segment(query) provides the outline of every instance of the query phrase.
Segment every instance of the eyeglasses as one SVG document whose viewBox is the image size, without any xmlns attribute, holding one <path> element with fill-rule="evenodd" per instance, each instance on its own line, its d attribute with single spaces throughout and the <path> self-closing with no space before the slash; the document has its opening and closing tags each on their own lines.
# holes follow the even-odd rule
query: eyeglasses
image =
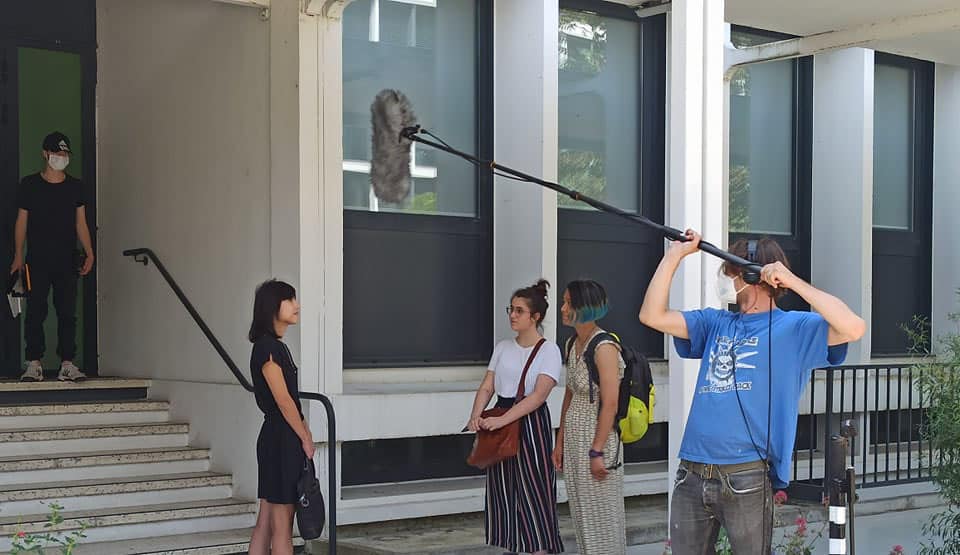
<svg viewBox="0 0 960 555">
<path fill-rule="evenodd" d="M 520 315 L 524 315 L 522 314 L 529 312 L 525 309 L 521 307 L 506 306 L 505 309 L 507 315 L 515 314 Z"/>
</svg>

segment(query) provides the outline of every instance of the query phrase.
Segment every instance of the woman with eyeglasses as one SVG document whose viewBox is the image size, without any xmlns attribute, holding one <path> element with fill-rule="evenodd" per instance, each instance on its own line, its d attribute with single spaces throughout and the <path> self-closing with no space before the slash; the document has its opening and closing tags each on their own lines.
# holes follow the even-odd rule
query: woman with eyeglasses
<svg viewBox="0 0 960 555">
<path fill-rule="evenodd" d="M 509 553 L 555 554 L 564 551 L 559 531 L 556 503 L 556 473 L 550 459 L 553 448 L 552 422 L 546 400 L 551 391 L 559 382 L 562 365 L 560 349 L 555 343 L 543 340 L 542 324 L 548 308 L 547 291 L 550 283 L 541 279 L 536 284 L 515 291 L 506 310 L 515 336 L 496 345 L 485 376 L 477 392 L 467 427 L 470 431 L 498 429 L 520 419 L 520 444 L 517 456 L 487 467 L 485 517 L 486 544 L 503 548 Z M 496 406 L 510 409 L 500 417 L 481 418 L 481 414 L 489 403 L 495 392 L 497 396 Z M 524 382 L 522 399 L 515 398 L 520 390 L 520 378 L 529 359 L 529 365 Z"/>
<path fill-rule="evenodd" d="M 617 344 L 610 340 L 601 340 L 588 351 L 592 339 L 603 331 L 596 323 L 608 313 L 607 294 L 601 285 L 591 280 L 579 280 L 569 283 L 564 293 L 561 313 L 563 325 L 575 328 L 576 334 L 566 345 L 566 388 L 553 458 L 555 469 L 563 471 L 570 510 L 580 555 L 624 555 L 626 551 L 622 450 L 619 436 L 614 427 L 619 397 L 619 383 L 626 367 Z M 597 368 L 600 384 L 591 383 L 586 359 L 591 356 Z"/>
</svg>

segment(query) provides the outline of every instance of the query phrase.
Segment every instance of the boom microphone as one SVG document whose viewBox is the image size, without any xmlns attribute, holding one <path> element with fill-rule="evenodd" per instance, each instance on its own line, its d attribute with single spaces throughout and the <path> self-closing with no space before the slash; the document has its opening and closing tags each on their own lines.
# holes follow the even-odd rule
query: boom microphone
<svg viewBox="0 0 960 555">
<path fill-rule="evenodd" d="M 378 94 L 371 105 L 372 143 L 372 155 L 370 174 L 371 185 L 377 198 L 385 202 L 398 203 L 402 201 L 408 196 L 411 186 L 410 163 L 411 138 L 402 133 L 406 129 L 416 126 L 416 117 L 411 104 L 403 93 L 390 89 L 385 89 Z"/>
<path fill-rule="evenodd" d="M 371 106 L 372 139 L 371 184 L 376 198 L 389 202 L 401 202 L 410 192 L 410 145 L 414 141 L 457 156 L 478 166 L 501 172 L 501 176 L 537 184 L 589 205 L 601 211 L 613 214 L 654 229 L 673 241 L 688 241 L 686 235 L 681 231 L 655 222 L 641 215 L 628 212 L 565 187 L 518 171 L 491 160 L 482 160 L 472 155 L 455 149 L 417 124 L 412 106 L 403 93 L 392 89 L 385 89 L 377 95 Z M 727 252 L 708 242 L 701 240 L 699 249 L 740 267 L 743 271 L 743 280 L 750 284 L 759 283 L 761 266 L 750 261 Z M 438 142 L 425 139 L 420 133 L 436 138 Z"/>
</svg>

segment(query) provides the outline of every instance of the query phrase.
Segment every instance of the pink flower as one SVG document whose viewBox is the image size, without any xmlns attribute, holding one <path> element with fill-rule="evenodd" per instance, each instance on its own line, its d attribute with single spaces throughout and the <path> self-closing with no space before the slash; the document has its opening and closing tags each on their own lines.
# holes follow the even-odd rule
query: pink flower
<svg viewBox="0 0 960 555">
<path fill-rule="evenodd" d="M 777 505 L 782 505 L 786 502 L 788 498 L 786 492 L 782 490 L 777 491 L 773 497 L 774 503 Z"/>
<path fill-rule="evenodd" d="M 798 516 L 795 522 L 798 528 L 796 533 L 800 536 L 805 535 L 807 530 L 807 520 L 802 516 Z"/>
<path fill-rule="evenodd" d="M 904 553 L 904 549 L 902 545 L 897 544 L 893 546 L 891 553 L 891 555 L 897 555 L 902 554 Z"/>
<path fill-rule="evenodd" d="M 26 535 L 27 534 L 23 531 L 19 531 L 17 534 L 17 537 L 20 538 L 24 538 Z"/>
</svg>

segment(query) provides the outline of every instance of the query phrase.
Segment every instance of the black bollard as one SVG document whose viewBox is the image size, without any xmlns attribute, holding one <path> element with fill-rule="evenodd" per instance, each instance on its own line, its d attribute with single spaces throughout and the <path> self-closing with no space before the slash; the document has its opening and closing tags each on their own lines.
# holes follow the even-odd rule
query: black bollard
<svg viewBox="0 0 960 555">
<path fill-rule="evenodd" d="M 844 465 L 848 446 L 848 439 L 838 435 L 832 435 L 828 447 L 829 452 L 826 473 L 829 501 L 829 555 L 846 555 L 846 535 L 847 511 L 845 502 L 846 480 Z"/>
<path fill-rule="evenodd" d="M 830 534 L 829 539 L 829 555 L 847 555 L 848 538 L 846 532 L 849 525 L 849 555 L 855 555 L 855 544 L 853 514 L 856 497 L 856 476 L 854 466 L 845 466 L 850 446 L 850 440 L 857 435 L 857 430 L 852 420 L 842 421 L 840 435 L 832 435 L 827 448 L 827 467 L 825 471 L 825 482 L 828 489 Z"/>
</svg>

